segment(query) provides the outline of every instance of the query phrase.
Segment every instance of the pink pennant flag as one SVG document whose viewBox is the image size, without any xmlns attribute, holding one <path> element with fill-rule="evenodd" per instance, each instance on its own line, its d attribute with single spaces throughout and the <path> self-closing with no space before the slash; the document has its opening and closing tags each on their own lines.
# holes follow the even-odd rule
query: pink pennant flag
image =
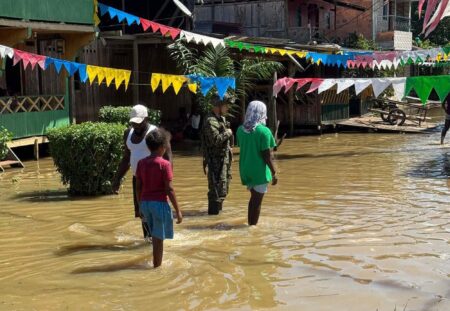
<svg viewBox="0 0 450 311">
<path fill-rule="evenodd" d="M 419 15 L 419 19 L 421 18 L 421 14 L 422 12 L 423 6 L 426 0 L 419 0 L 418 11 Z"/>
<path fill-rule="evenodd" d="M 305 85 L 311 82 L 314 79 L 308 78 L 300 78 L 302 79 L 297 79 L 297 91 L 299 90 Z"/>
<path fill-rule="evenodd" d="M 288 78 L 287 77 L 285 88 L 285 94 L 289 91 L 296 82 L 296 79 Z"/>
<path fill-rule="evenodd" d="M 30 64 L 32 69 L 34 69 L 37 63 L 42 69 L 44 69 L 46 57 L 44 56 L 39 55 L 15 49 L 14 50 L 14 54 L 13 65 L 15 65 L 19 62 L 22 61 L 22 63 L 25 70 Z"/>
<path fill-rule="evenodd" d="M 273 87 L 273 96 L 276 97 L 277 95 L 286 84 L 287 81 L 285 80 L 288 78 L 281 78 L 276 81 Z"/>
<path fill-rule="evenodd" d="M 317 90 L 323 82 L 323 79 L 315 78 L 313 79 L 311 79 L 311 85 L 309 89 L 306 93 L 311 93 Z"/>
<path fill-rule="evenodd" d="M 428 0 L 426 9 L 425 14 L 423 26 L 422 33 L 425 33 L 426 28 L 434 11 L 440 0 Z"/>
<path fill-rule="evenodd" d="M 355 68 L 356 64 L 356 62 L 352 60 L 348 60 L 347 63 L 347 67 L 349 67 L 351 69 Z"/>
</svg>

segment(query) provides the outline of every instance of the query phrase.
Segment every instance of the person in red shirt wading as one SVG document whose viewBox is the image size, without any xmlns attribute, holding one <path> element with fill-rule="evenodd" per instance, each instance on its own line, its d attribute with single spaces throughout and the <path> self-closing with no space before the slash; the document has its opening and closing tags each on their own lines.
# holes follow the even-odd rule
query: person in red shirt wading
<svg viewBox="0 0 450 311">
<path fill-rule="evenodd" d="M 176 213 L 177 220 L 177 224 L 182 223 L 182 214 L 177 202 L 174 189 L 172 183 L 173 175 L 171 163 L 162 157 L 166 151 L 168 140 L 167 134 L 163 130 L 155 129 L 147 134 L 145 140 L 148 147 L 151 152 L 151 155 L 139 161 L 137 165 L 136 178 L 136 192 L 139 203 L 140 213 L 144 220 L 148 225 L 152 239 L 153 251 L 153 263 L 155 268 L 160 266 L 162 262 L 163 252 L 163 241 L 166 239 L 173 239 L 173 216 L 167 198 L 169 198 Z"/>
</svg>

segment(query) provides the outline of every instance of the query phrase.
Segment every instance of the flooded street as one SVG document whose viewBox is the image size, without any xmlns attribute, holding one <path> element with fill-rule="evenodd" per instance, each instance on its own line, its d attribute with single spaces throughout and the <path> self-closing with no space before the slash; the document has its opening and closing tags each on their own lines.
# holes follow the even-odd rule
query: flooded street
<svg viewBox="0 0 450 311">
<path fill-rule="evenodd" d="M 219 216 L 207 216 L 207 181 L 202 171 L 199 150 L 175 151 L 175 185 L 179 202 L 185 217 L 181 225 L 175 225 L 175 238 L 166 242 L 162 269 L 152 269 L 150 247 L 142 241 L 140 224 L 133 216 L 131 177 L 129 173 L 119 196 L 89 198 L 68 198 L 50 158 L 25 162 L 26 169 L 11 169 L 0 175 L 0 285 L 1 291 L 0 310 L 157 310 L 262 309 L 285 310 L 388 310 L 450 310 L 450 142 L 445 148 L 438 145 L 440 132 L 429 135 L 371 134 L 336 134 L 295 138 L 284 142 L 277 155 L 279 170 L 279 185 L 270 188 L 264 200 L 259 225 L 253 228 L 246 226 L 248 194 L 239 179 L 237 156 L 233 167 L 234 177 L 229 198 L 225 201 L 224 210 Z"/>
</svg>

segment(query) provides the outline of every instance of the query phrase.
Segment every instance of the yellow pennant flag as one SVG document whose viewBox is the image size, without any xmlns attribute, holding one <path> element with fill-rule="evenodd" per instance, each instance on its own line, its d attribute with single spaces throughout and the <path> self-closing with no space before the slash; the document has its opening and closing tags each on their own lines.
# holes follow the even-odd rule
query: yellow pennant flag
<svg viewBox="0 0 450 311">
<path fill-rule="evenodd" d="M 161 74 L 156 73 L 152 73 L 151 78 L 151 86 L 153 93 L 157 89 L 161 81 Z"/>
<path fill-rule="evenodd" d="M 103 71 L 106 77 L 106 83 L 107 87 L 109 87 L 112 81 L 116 78 L 118 70 L 116 70 L 109 68 L 105 68 Z"/>
<path fill-rule="evenodd" d="M 106 69 L 108 68 L 101 67 L 97 67 L 98 69 L 97 68 L 98 74 L 97 76 L 98 80 L 98 84 L 100 85 L 103 81 L 104 80 L 106 75 L 105 74 L 105 69 Z"/>
<path fill-rule="evenodd" d="M 178 94 L 182 86 L 188 79 L 184 76 L 179 75 L 177 76 L 173 76 L 171 77 L 172 81 L 172 85 L 176 95 Z"/>
<path fill-rule="evenodd" d="M 305 58 L 307 54 L 307 52 L 301 51 L 297 51 L 296 53 L 297 57 L 301 58 Z"/>
<path fill-rule="evenodd" d="M 131 70 L 121 70 L 124 77 L 125 85 L 125 91 L 127 90 L 131 76 Z"/>
<path fill-rule="evenodd" d="M 94 81 L 98 74 L 98 71 L 96 66 L 87 65 L 87 69 L 86 67 L 88 77 L 91 85 L 92 85 Z"/>
<path fill-rule="evenodd" d="M 192 93 L 196 94 L 197 92 L 198 85 L 195 83 L 190 83 L 189 85 L 188 83 L 188 88 Z"/>
<path fill-rule="evenodd" d="M 288 52 L 286 50 L 282 49 L 277 49 L 277 52 L 282 56 L 283 56 Z"/>
<path fill-rule="evenodd" d="M 162 90 L 163 93 L 165 93 L 165 92 L 171 84 L 172 82 L 170 76 L 168 75 L 161 74 Z"/>
<path fill-rule="evenodd" d="M 115 84 L 116 90 L 118 90 L 122 82 L 124 82 L 125 78 L 125 74 L 123 70 L 120 71 L 120 72 L 116 74 L 115 79 Z"/>
</svg>

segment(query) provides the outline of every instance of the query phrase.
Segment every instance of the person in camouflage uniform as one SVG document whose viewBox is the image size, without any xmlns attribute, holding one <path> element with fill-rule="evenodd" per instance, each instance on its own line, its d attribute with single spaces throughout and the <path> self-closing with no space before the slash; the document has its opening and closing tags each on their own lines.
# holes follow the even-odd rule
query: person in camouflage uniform
<svg viewBox="0 0 450 311">
<path fill-rule="evenodd" d="M 228 193 L 229 188 L 229 184 L 231 180 L 232 147 L 233 143 L 233 133 L 229 124 L 224 117 L 227 113 L 230 99 L 220 100 L 218 98 L 213 100 L 213 106 L 212 110 L 205 118 L 202 129 L 203 168 L 208 177 L 208 214 L 217 216 L 222 209 L 223 202 Z"/>
</svg>

